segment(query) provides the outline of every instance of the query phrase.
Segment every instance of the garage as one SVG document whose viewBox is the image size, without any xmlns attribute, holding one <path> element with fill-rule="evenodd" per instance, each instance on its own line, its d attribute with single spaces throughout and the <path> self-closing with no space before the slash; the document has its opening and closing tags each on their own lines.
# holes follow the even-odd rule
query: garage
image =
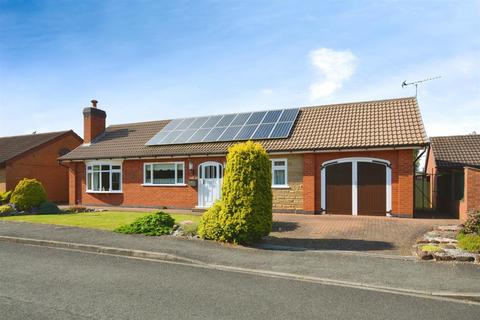
<svg viewBox="0 0 480 320">
<path fill-rule="evenodd" d="M 322 210 L 328 214 L 364 215 L 375 216 L 384 216 L 389 214 L 391 210 L 391 171 L 390 164 L 387 160 L 368 158 L 346 158 L 325 162 L 321 170 L 322 188 Z"/>
</svg>

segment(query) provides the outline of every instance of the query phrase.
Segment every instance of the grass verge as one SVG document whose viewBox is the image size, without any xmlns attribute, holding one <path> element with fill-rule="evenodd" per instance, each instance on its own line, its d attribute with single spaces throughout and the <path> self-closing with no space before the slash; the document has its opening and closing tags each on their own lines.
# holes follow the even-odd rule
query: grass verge
<svg viewBox="0 0 480 320">
<path fill-rule="evenodd" d="M 151 214 L 151 212 L 146 212 L 107 211 L 103 212 L 90 212 L 71 214 L 63 214 L 27 215 L 15 216 L 1 217 L 0 220 L 47 224 L 51 224 L 89 228 L 113 231 L 116 228 L 133 222 L 139 218 Z M 198 224 L 200 216 L 185 214 L 169 214 L 174 218 L 176 223 L 180 223 L 188 220 Z"/>
</svg>

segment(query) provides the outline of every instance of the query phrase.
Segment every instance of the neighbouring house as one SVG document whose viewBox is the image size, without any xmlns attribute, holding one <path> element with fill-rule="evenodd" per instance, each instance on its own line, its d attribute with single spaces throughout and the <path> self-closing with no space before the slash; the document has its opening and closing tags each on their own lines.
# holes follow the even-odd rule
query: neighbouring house
<svg viewBox="0 0 480 320">
<path fill-rule="evenodd" d="M 431 137 L 431 145 L 427 157 L 425 171 L 429 178 L 430 182 L 430 194 L 433 210 L 440 213 L 445 213 L 458 218 L 465 220 L 470 211 L 480 210 L 480 134 L 472 134 L 466 135 L 435 137 Z"/>
<path fill-rule="evenodd" d="M 148 207 L 184 208 L 207 208 L 221 196 L 221 185 L 227 150 L 235 142 L 252 139 L 262 144 L 271 157 L 272 171 L 273 212 L 318 214 L 322 213 L 356 215 L 395 215 L 412 217 L 413 210 L 414 150 L 425 148 L 428 142 L 416 98 L 409 97 L 397 99 L 274 110 L 114 125 L 105 128 L 106 112 L 96 107 L 97 102 L 83 110 L 85 135 L 84 144 L 59 159 L 70 168 L 69 200 L 71 204 Z"/>
<path fill-rule="evenodd" d="M 49 200 L 60 203 L 64 203 L 68 202 L 68 169 L 59 163 L 57 158 L 68 153 L 82 144 L 83 141 L 73 130 L 59 132 L 39 133 L 24 135 L 4 137 L 0 137 L 0 192 L 4 192 L 9 190 L 13 190 L 18 182 L 24 178 L 34 178 L 40 181 L 46 190 Z"/>
</svg>

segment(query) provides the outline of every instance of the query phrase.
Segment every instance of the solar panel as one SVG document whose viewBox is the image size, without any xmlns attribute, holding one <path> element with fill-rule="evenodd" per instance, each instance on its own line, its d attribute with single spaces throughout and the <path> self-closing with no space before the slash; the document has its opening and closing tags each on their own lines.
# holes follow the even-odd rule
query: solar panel
<svg viewBox="0 0 480 320">
<path fill-rule="evenodd" d="M 267 112 L 265 111 L 263 112 L 258 112 L 252 113 L 251 117 L 248 120 L 246 124 L 248 125 L 251 124 L 257 124 L 261 123 L 262 119 L 263 119 Z"/>
<path fill-rule="evenodd" d="M 208 129 L 200 129 L 195 132 L 190 138 L 188 141 L 188 143 L 190 143 L 201 142 L 205 137 L 211 130 L 211 129 L 206 128 Z"/>
<path fill-rule="evenodd" d="M 268 123 L 266 124 L 261 124 L 253 135 L 252 138 L 253 139 L 264 139 L 269 138 L 270 134 L 272 130 L 275 125 L 274 123 Z"/>
<path fill-rule="evenodd" d="M 282 113 L 282 110 L 275 110 L 271 111 L 268 111 L 268 112 L 262 122 L 265 123 L 275 123 L 277 122 L 279 118 Z"/>
<path fill-rule="evenodd" d="M 213 128 L 206 136 L 203 141 L 208 142 L 210 142 L 217 141 L 222 134 L 227 128 L 225 127 L 216 127 L 218 128 Z"/>
<path fill-rule="evenodd" d="M 247 113 L 243 114 L 237 114 L 236 118 L 235 118 L 231 124 L 231 126 L 244 125 L 248 119 L 251 115 L 251 113 Z"/>
<path fill-rule="evenodd" d="M 235 140 L 247 140 L 251 138 L 257 127 L 257 125 L 245 125 L 239 132 L 237 136 L 236 135 Z"/>
<path fill-rule="evenodd" d="M 218 140 L 219 141 L 229 141 L 233 140 L 238 133 L 241 129 L 243 127 L 239 126 L 234 126 L 236 127 L 228 127 L 221 136 Z"/>
<path fill-rule="evenodd" d="M 270 136 L 270 138 L 283 138 L 288 137 L 288 136 L 293 125 L 293 122 L 278 122 L 272 132 Z"/>
<path fill-rule="evenodd" d="M 300 109 L 284 109 L 278 110 L 264 111 L 245 113 L 209 116 L 193 118 L 185 118 L 172 120 L 159 132 L 148 141 L 145 145 L 155 145 L 178 144 L 223 141 L 237 141 L 253 139 L 270 139 L 285 138 L 289 136 Z"/>
</svg>

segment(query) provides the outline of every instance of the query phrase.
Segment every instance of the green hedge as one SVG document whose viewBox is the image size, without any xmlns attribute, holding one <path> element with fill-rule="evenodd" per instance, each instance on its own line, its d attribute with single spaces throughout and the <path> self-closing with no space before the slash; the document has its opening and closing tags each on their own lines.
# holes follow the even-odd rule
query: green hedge
<svg viewBox="0 0 480 320">
<path fill-rule="evenodd" d="M 9 205 L 0 205 L 0 216 L 3 215 L 4 215 L 15 212 L 15 210 Z"/>
<path fill-rule="evenodd" d="M 0 193 L 0 204 L 8 204 L 10 201 L 11 196 L 12 192 L 13 191 L 6 191 L 8 192 Z"/>
<path fill-rule="evenodd" d="M 38 208 L 41 204 L 47 201 L 47 195 L 45 190 L 42 184 L 38 180 L 34 179 L 23 178 L 17 185 L 12 193 L 10 201 L 14 204 L 16 209 L 20 211 L 30 211 L 34 208 Z"/>
<path fill-rule="evenodd" d="M 172 232 L 175 221 L 170 215 L 162 211 L 160 211 L 155 213 L 139 218 L 130 224 L 119 227 L 114 230 L 115 232 L 129 234 L 142 234 L 150 236 L 158 236 L 168 234 Z"/>
<path fill-rule="evenodd" d="M 252 243 L 269 234 L 272 222 L 271 163 L 265 150 L 259 143 L 249 142 L 235 144 L 229 150 L 222 189 L 222 200 L 219 201 L 202 216 L 199 227 L 199 234 L 202 238 L 235 243 Z"/>
<path fill-rule="evenodd" d="M 457 238 L 459 247 L 467 251 L 476 253 L 480 253 L 480 235 L 476 234 L 461 234 L 463 233 L 459 234 Z"/>
</svg>

